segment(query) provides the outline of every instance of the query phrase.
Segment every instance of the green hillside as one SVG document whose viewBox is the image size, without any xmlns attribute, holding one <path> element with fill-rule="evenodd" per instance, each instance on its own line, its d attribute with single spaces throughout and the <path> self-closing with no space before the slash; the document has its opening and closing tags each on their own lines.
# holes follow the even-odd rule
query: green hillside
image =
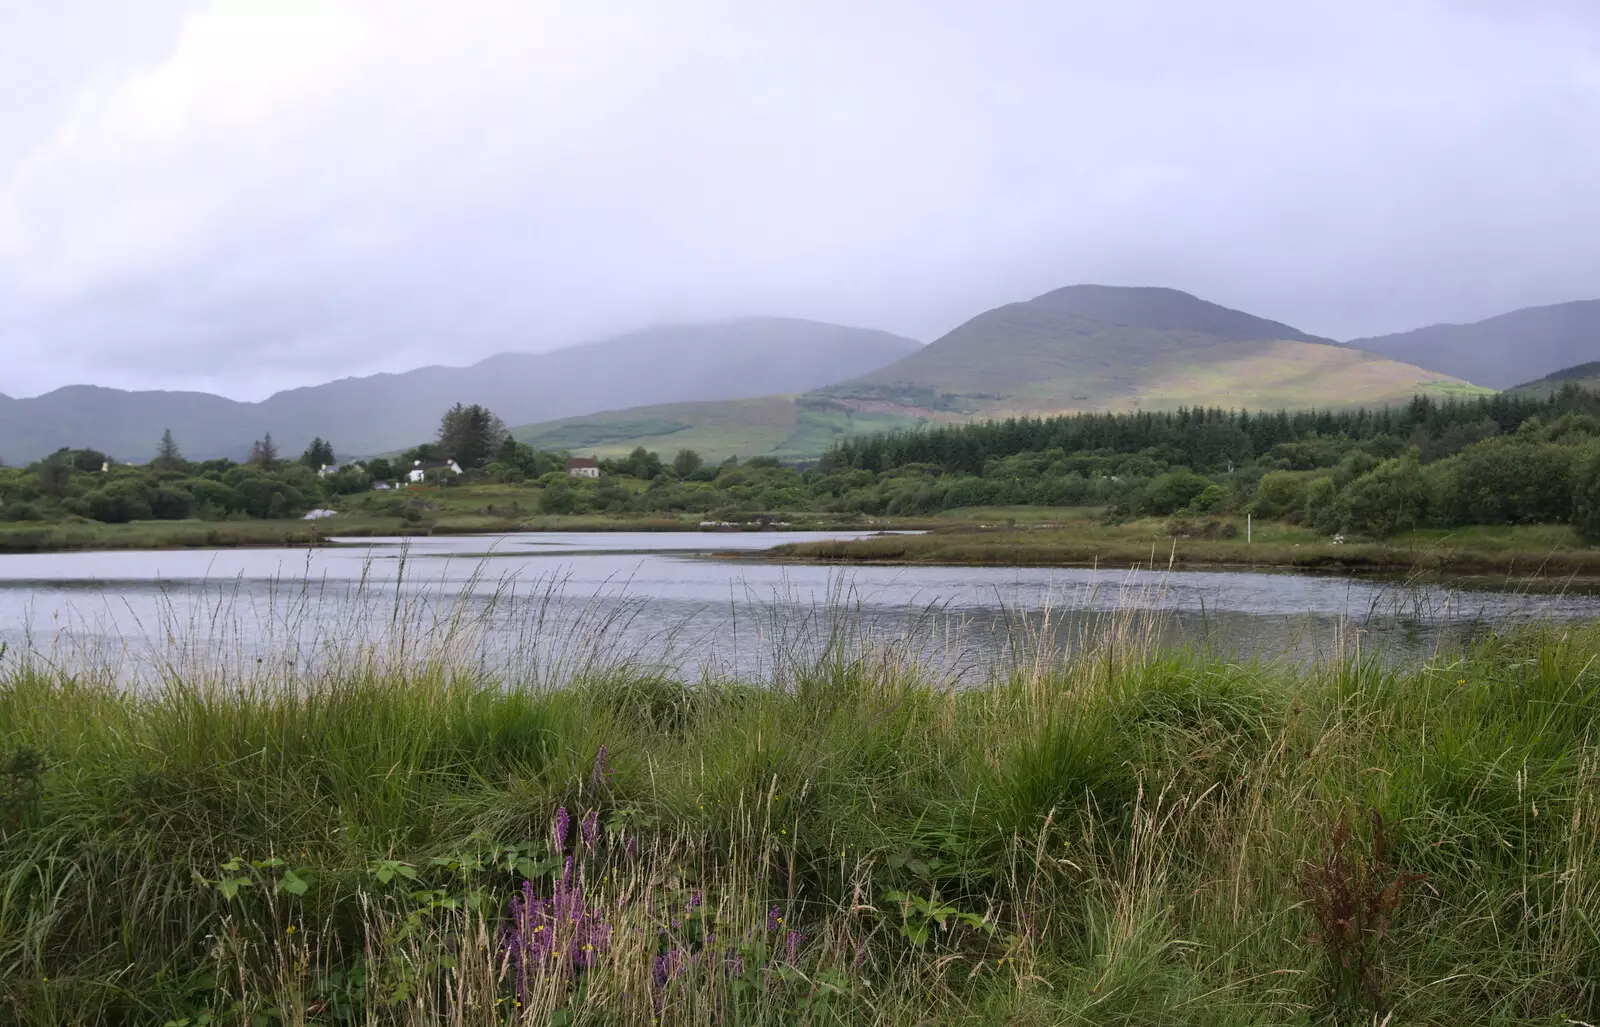
<svg viewBox="0 0 1600 1027">
<path fill-rule="evenodd" d="M 1213 304 L 1172 289 L 1073 286 L 984 312 L 927 346 L 877 371 L 796 397 L 630 408 L 516 429 L 517 438 L 544 446 L 609 454 L 641 446 L 662 451 L 688 447 L 710 456 L 816 456 L 842 437 L 924 424 L 1091 411 L 1119 412 L 1200 406 L 1239 409 L 1336 408 L 1401 404 L 1417 394 L 1454 395 L 1489 393 L 1458 379 L 1313 336 L 1283 324 Z"/>
<path fill-rule="evenodd" d="M 900 361 L 823 392 L 852 402 L 903 405 L 987 417 L 1089 410 L 1124 410 L 1202 405 L 1300 408 L 1396 402 L 1420 391 L 1460 390 L 1465 382 L 1306 334 L 1288 326 L 1224 308 L 1174 290 L 1078 286 L 987 311 Z"/>
<path fill-rule="evenodd" d="M 599 456 L 619 456 L 639 446 L 665 453 L 691 448 L 709 460 L 764 455 L 797 458 L 819 455 L 839 439 L 893 429 L 918 427 L 929 418 L 854 410 L 828 397 L 809 394 L 762 397 L 758 399 L 657 405 L 605 412 L 512 429 L 515 438 L 544 450 L 565 450 Z"/>
<path fill-rule="evenodd" d="M 1600 391 L 1600 361 L 1581 364 L 1560 370 L 1542 378 L 1516 386 L 1506 391 L 1515 395 L 1542 398 L 1552 395 L 1569 385 L 1593 391 Z"/>
</svg>

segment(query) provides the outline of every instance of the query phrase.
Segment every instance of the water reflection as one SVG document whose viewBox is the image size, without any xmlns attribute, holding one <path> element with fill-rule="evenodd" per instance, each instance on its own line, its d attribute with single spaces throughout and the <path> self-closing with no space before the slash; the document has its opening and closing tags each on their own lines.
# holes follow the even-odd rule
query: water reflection
<svg viewBox="0 0 1600 1027">
<path fill-rule="evenodd" d="M 234 678 L 306 668 L 443 660 L 458 669 L 556 683 L 597 667 L 622 663 L 688 677 L 737 674 L 779 679 L 825 652 L 887 650 L 938 678 L 973 681 L 999 665 L 1037 658 L 1114 630 L 1140 640 L 1197 644 L 1234 658 L 1320 659 L 1359 648 L 1407 661 L 1493 626 L 1529 619 L 1587 619 L 1600 612 L 1598 597 L 1272 573 L 988 568 L 785 566 L 711 555 L 760 549 L 806 537 L 796 534 L 576 533 L 354 541 L 322 550 L 201 550 L 24 555 L 0 557 L 0 638 L 17 654 L 136 679 L 172 672 Z"/>
</svg>

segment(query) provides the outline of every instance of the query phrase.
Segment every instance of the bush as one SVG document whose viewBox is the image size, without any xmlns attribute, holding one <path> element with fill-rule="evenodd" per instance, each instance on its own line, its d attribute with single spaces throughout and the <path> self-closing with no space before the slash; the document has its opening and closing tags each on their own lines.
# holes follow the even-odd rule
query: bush
<svg viewBox="0 0 1600 1027">
<path fill-rule="evenodd" d="M 1572 518 L 1574 502 L 1574 465 L 1580 451 L 1574 447 L 1545 443 L 1530 443 L 1510 438 L 1491 438 L 1428 468 L 1433 507 L 1431 518 L 1442 525 L 1542 523 L 1566 522 Z"/>
<path fill-rule="evenodd" d="M 1179 469 L 1156 476 L 1146 485 L 1139 495 L 1137 505 L 1139 512 L 1146 515 L 1165 516 L 1186 508 L 1212 485 L 1209 479 L 1187 469 Z"/>
<path fill-rule="evenodd" d="M 181 520 L 191 516 L 196 506 L 194 498 L 190 493 L 178 488 L 163 486 L 153 490 L 150 499 L 151 515 L 157 519 L 170 520 Z"/>
<path fill-rule="evenodd" d="M 1304 475 L 1285 471 L 1274 471 L 1263 476 L 1257 487 L 1250 511 L 1258 516 L 1270 519 L 1281 519 L 1292 512 L 1299 511 L 1305 504 L 1305 491 L 1308 479 Z"/>
<path fill-rule="evenodd" d="M 570 514 L 576 511 L 578 503 L 576 491 L 565 477 L 558 478 L 554 475 L 547 475 L 539 499 L 539 511 L 548 514 Z"/>
<path fill-rule="evenodd" d="M 1364 534 L 1382 536 L 1421 525 L 1424 521 L 1426 510 L 1426 490 L 1422 468 L 1414 458 L 1407 457 L 1385 461 L 1371 472 L 1355 480 L 1340 493 L 1338 504 L 1343 528 Z"/>
<path fill-rule="evenodd" d="M 150 500 L 152 492 L 147 486 L 132 480 L 114 481 L 106 486 L 91 493 L 86 497 L 91 517 L 104 523 L 124 523 L 135 520 L 149 519 L 152 515 Z"/>
<path fill-rule="evenodd" d="M 1209 513 L 1219 511 L 1227 505 L 1230 497 L 1228 489 L 1221 485 L 1213 483 L 1207 486 L 1189 505 L 1189 509 L 1197 513 Z"/>
<path fill-rule="evenodd" d="M 1339 531 L 1342 525 L 1343 514 L 1338 502 L 1339 496 L 1337 487 L 1331 478 L 1319 477 L 1306 483 L 1302 507 L 1295 518 L 1320 533 L 1331 535 Z"/>
<path fill-rule="evenodd" d="M 42 518 L 37 507 L 30 503 L 24 502 L 10 504 L 0 507 L 0 519 L 16 522 L 41 520 Z"/>
</svg>

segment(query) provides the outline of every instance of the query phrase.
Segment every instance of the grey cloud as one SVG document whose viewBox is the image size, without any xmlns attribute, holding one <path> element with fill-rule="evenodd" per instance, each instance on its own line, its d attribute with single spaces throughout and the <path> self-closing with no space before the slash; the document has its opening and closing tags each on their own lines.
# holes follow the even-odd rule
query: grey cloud
<svg viewBox="0 0 1600 1027">
<path fill-rule="evenodd" d="M 15 394 L 73 381 L 214 387 L 241 397 L 332 376 L 559 345 L 655 322 L 769 313 L 832 320 L 931 338 L 986 307 L 1078 281 L 1171 285 L 1318 333 L 1346 337 L 1600 294 L 1600 138 L 1600 10 L 1591 5 L 1434 2 L 1061 4 L 1052 2 L 585 3 L 273 3 L 222 0 L 169 22 L 167 54 L 120 78 L 90 72 L 53 130 L 41 131 L 0 176 L 0 344 L 12 354 L 0 390 Z"/>
</svg>

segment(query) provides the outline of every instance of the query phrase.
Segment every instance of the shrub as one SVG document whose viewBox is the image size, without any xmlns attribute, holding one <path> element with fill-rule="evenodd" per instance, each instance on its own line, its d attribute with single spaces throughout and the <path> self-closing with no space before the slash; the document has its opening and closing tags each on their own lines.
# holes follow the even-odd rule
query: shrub
<svg viewBox="0 0 1600 1027">
<path fill-rule="evenodd" d="M 1142 514 L 1160 516 L 1169 515 L 1187 507 L 1213 484 L 1207 478 L 1187 469 L 1179 469 L 1159 475 L 1151 480 L 1139 494 L 1137 508 Z"/>
<path fill-rule="evenodd" d="M 1275 471 L 1264 475 L 1258 485 L 1250 509 L 1257 516 L 1272 519 L 1282 519 L 1288 514 L 1299 511 L 1305 504 L 1305 491 L 1308 479 L 1304 475 L 1285 471 Z"/>
<path fill-rule="evenodd" d="M 91 517 L 104 523 L 124 523 L 135 520 L 149 519 L 152 515 L 150 503 L 151 489 L 132 479 L 114 482 L 89 494 L 87 500 Z"/>
<path fill-rule="evenodd" d="M 1214 483 L 1207 486 L 1189 505 L 1189 509 L 1198 513 L 1209 513 L 1218 511 L 1225 507 L 1229 500 L 1229 492 L 1224 486 Z"/>
<path fill-rule="evenodd" d="M 161 486 L 152 491 L 150 499 L 151 512 L 156 519 L 179 520 L 190 517 L 195 509 L 195 501 L 192 495 L 180 488 Z"/>
<path fill-rule="evenodd" d="M 1413 457 L 1388 460 L 1369 473 L 1355 480 L 1340 493 L 1338 503 L 1342 524 L 1345 529 L 1376 536 L 1382 536 L 1423 524 L 1426 508 L 1426 490 L 1421 467 Z"/>
<path fill-rule="evenodd" d="M 1574 464 L 1580 451 L 1574 447 L 1494 437 L 1471 446 L 1460 453 L 1428 468 L 1433 497 L 1432 519 L 1443 525 L 1539 523 L 1565 522 L 1572 518 L 1574 503 Z"/>
</svg>

